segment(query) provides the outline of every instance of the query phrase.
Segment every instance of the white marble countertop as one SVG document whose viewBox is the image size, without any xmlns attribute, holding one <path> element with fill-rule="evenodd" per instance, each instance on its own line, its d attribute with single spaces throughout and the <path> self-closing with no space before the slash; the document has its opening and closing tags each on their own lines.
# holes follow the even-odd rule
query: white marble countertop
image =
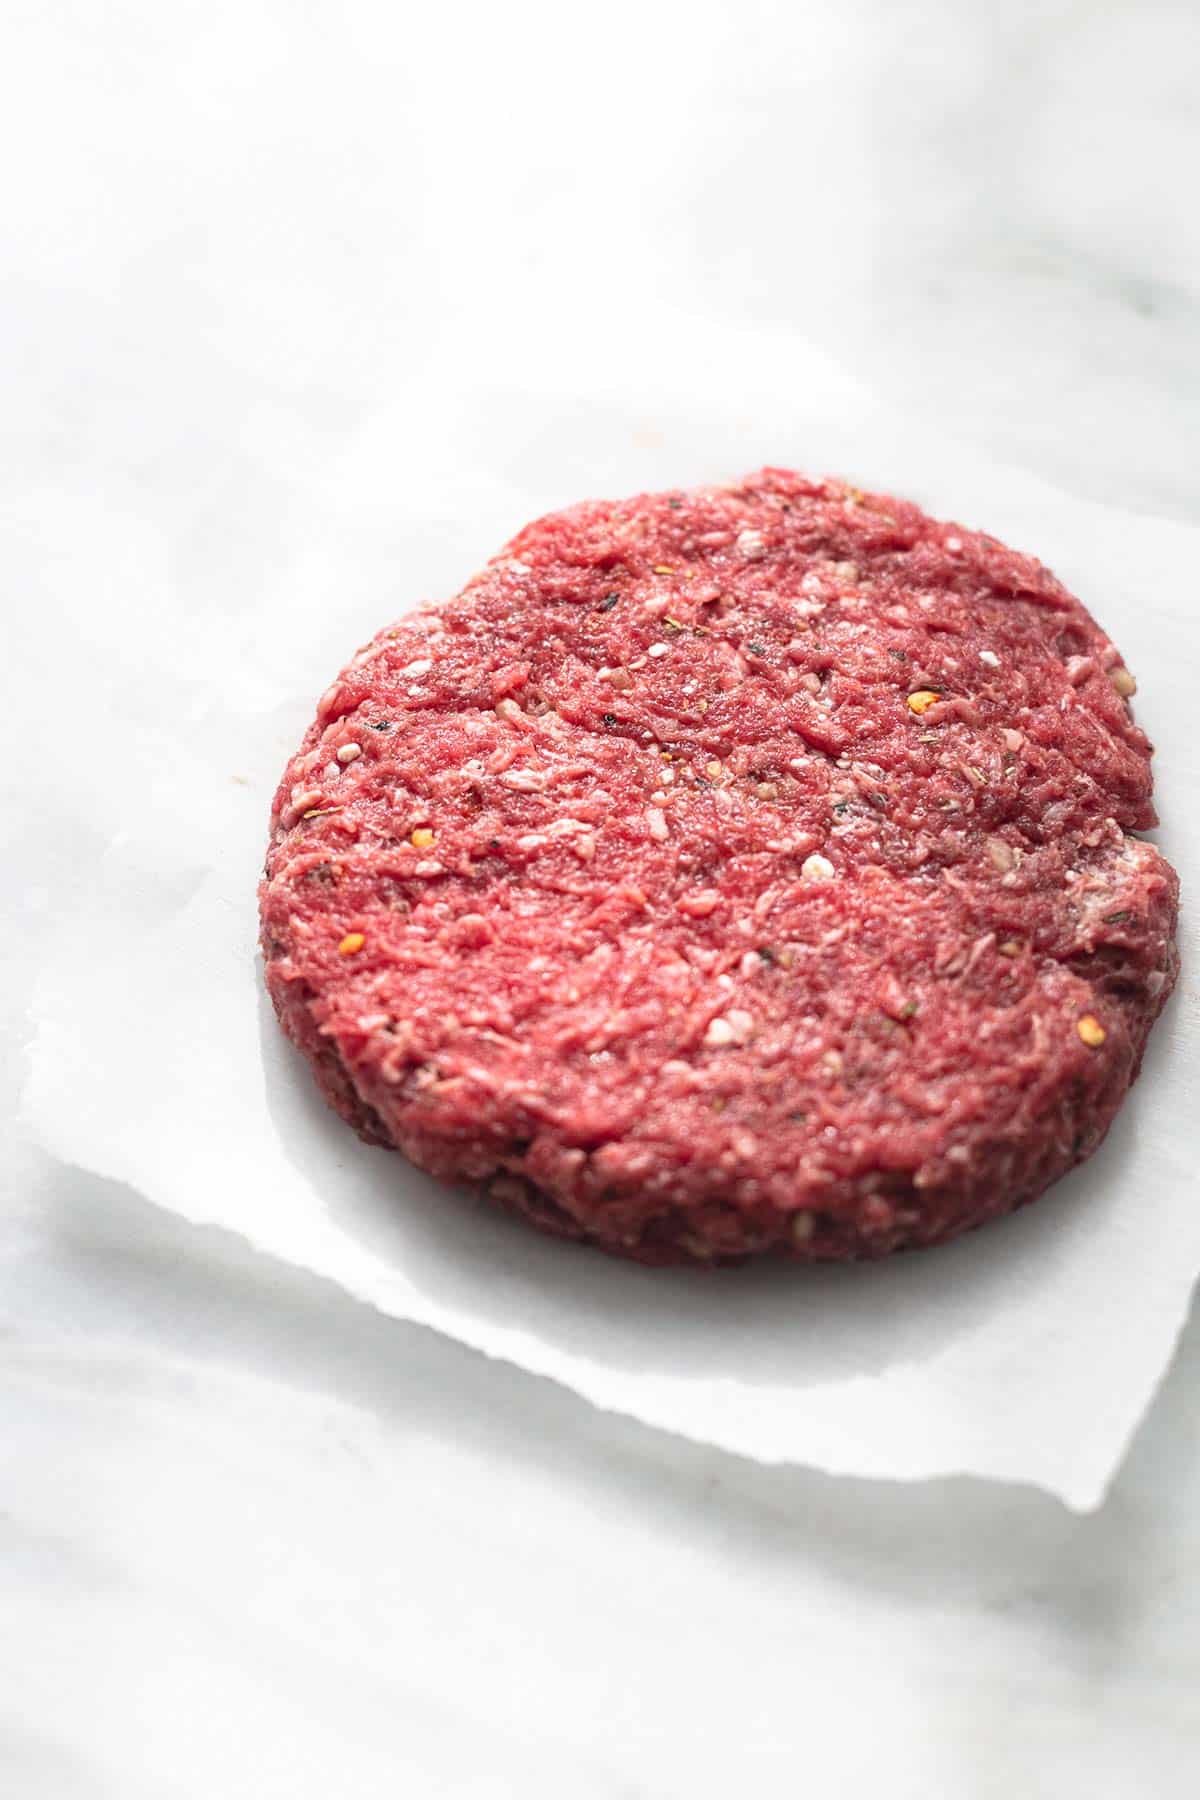
<svg viewBox="0 0 1200 1800">
<path fill-rule="evenodd" d="M 88 657 L 137 654 L 121 641 L 121 544 L 135 534 L 206 621 L 234 617 L 263 580 L 287 580 L 289 536 L 309 488 L 438 333 L 504 347 L 506 322 L 579 320 L 579 343 L 665 307 L 817 341 L 927 423 L 1088 497 L 1200 522 L 1200 235 L 1180 177 L 1200 156 L 1193 7 L 940 0 L 613 6 L 585 15 L 546 6 L 425 10 L 125 2 L 103 10 L 11 7 L 2 32 L 0 127 L 10 174 L 0 314 L 13 368 L 0 425 L 1 512 L 22 572 L 8 647 L 10 928 L 0 949 L 7 1088 L 20 1082 L 29 976 L 53 943 L 55 870 L 29 867 L 24 830 L 42 738 Z M 867 1795 L 1185 1800 L 1200 1757 L 1200 1327 L 1194 1323 L 1104 1509 L 1081 1519 L 1034 1491 L 960 1480 L 903 1487 L 761 1468 L 598 1413 L 556 1387 L 374 1314 L 327 1286 L 157 1212 L 132 1192 L 48 1162 L 12 1135 L 0 1241 L 0 1594 L 0 1791 L 19 1800 L 570 1796 Z M 94 565 L 96 612 L 72 638 L 46 626 L 63 570 Z M 538 419 L 516 408 L 512 455 L 535 455 Z M 631 488 L 655 419 L 629 422 Z"/>
</svg>

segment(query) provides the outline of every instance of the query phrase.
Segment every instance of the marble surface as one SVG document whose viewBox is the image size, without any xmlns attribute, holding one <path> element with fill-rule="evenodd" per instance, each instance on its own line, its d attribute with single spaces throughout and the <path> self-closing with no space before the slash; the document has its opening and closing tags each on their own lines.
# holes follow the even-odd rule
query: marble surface
<svg viewBox="0 0 1200 1800">
<path fill-rule="evenodd" d="M 590 335 L 647 331 L 671 311 L 818 342 L 928 424 L 1091 498 L 1200 521 L 1200 235 L 1180 177 L 1197 161 L 1197 16 L 1190 4 L 929 0 L 720 5 L 421 9 L 128 1 L 98 10 L 44 2 L 7 9 L 0 77 L 7 184 L 0 317 L 11 369 L 0 425 L 0 516 L 19 579 L 6 653 L 8 928 L 0 944 L 6 1089 L 20 1082 L 29 975 L 53 944 L 55 891 L 102 841 L 105 771 L 78 771 L 96 801 L 96 839 L 30 860 L 26 821 L 54 824 L 35 771 L 62 762 L 106 658 L 137 658 L 121 631 L 123 581 L 150 557 L 205 630 L 241 618 L 262 582 L 287 582 L 312 491 L 370 426 L 381 389 L 417 391 L 431 344 L 528 357 L 531 319 L 585 360 Z M 376 1315 L 323 1285 L 157 1213 L 135 1194 L 42 1159 L 11 1133 L 0 1227 L 0 1791 L 40 1800 L 517 1794 L 839 1796 L 1191 1795 L 1200 1748 L 1200 1440 L 1196 1320 L 1102 1512 L 1084 1519 L 1027 1490 L 957 1480 L 905 1487 L 762 1469 L 598 1413 L 554 1387 Z M 628 423 L 630 487 L 656 438 L 651 405 Z M 55 605 L 83 567 L 94 574 L 95 607 L 66 619 Z M 539 418 L 514 408 L 512 456 L 535 455 Z M 352 533 L 330 580 L 359 578 Z M 541 378 L 522 363 L 507 371 L 515 395 Z M 424 395 L 412 429 L 437 423 Z"/>
</svg>

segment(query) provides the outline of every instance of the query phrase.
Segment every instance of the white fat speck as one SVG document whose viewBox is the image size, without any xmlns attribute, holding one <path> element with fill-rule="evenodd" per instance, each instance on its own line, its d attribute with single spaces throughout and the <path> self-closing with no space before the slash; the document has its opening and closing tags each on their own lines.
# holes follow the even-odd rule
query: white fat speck
<svg viewBox="0 0 1200 1800">
<path fill-rule="evenodd" d="M 531 852 L 544 847 L 548 840 L 544 835 L 534 833 L 525 835 L 517 839 L 517 846 L 524 851 Z"/>
<path fill-rule="evenodd" d="M 430 658 L 416 660 L 398 670 L 398 675 L 402 677 L 421 677 L 430 671 L 433 665 Z"/>
<path fill-rule="evenodd" d="M 668 654 L 670 647 L 668 643 L 661 641 L 651 644 L 648 648 L 647 655 L 653 658 L 657 658 Z"/>
<path fill-rule="evenodd" d="M 325 764 L 322 770 L 322 774 L 328 779 L 332 779 L 338 777 L 341 773 L 341 768 L 337 762 L 331 760 Z"/>
<path fill-rule="evenodd" d="M 1023 735 L 1020 731 L 1010 728 L 1006 728 L 1003 733 L 1004 741 L 1007 749 L 1014 753 L 1021 748 L 1024 741 Z"/>
<path fill-rule="evenodd" d="M 704 1043 L 711 1047 L 724 1047 L 736 1041 L 734 1029 L 725 1018 L 718 1016 L 709 1023 L 705 1034 Z"/>
<path fill-rule="evenodd" d="M 805 879 L 824 881 L 834 879 L 836 872 L 834 865 L 825 856 L 818 854 L 813 854 L 806 858 L 801 867 L 801 874 Z"/>
<path fill-rule="evenodd" d="M 661 841 L 666 840 L 669 834 L 664 812 L 658 807 L 652 807 L 647 810 L 646 816 L 652 838 Z"/>
<path fill-rule="evenodd" d="M 499 717 L 506 720 L 513 720 L 522 716 L 522 711 L 516 702 L 508 698 L 504 698 L 496 702 L 494 710 Z"/>
<path fill-rule="evenodd" d="M 435 876 L 444 872 L 444 865 L 436 860 L 424 860 L 416 863 L 413 872 L 416 876 L 426 878 Z"/>
<path fill-rule="evenodd" d="M 336 754 L 338 763 L 346 765 L 357 759 L 362 753 L 361 745 L 356 742 L 348 742 L 340 747 Z"/>
<path fill-rule="evenodd" d="M 962 548 L 962 540 L 956 536 L 951 536 L 944 539 L 945 548 L 953 553 L 958 553 Z"/>
<path fill-rule="evenodd" d="M 735 543 L 740 554 L 748 559 L 755 560 L 765 555 L 765 546 L 761 532 L 755 529 L 747 528 L 739 532 Z"/>
<path fill-rule="evenodd" d="M 763 966 L 763 962 L 756 951 L 747 951 L 743 956 L 739 965 L 742 976 L 748 978 L 753 976 L 759 972 Z"/>
<path fill-rule="evenodd" d="M 541 790 L 548 784 L 545 774 L 533 770 L 513 769 L 502 774 L 499 778 L 502 784 L 520 792 L 532 792 Z"/>
<path fill-rule="evenodd" d="M 979 660 L 989 667 L 997 669 L 1000 665 L 1000 659 L 994 652 L 989 649 L 984 649 L 979 651 Z"/>
</svg>

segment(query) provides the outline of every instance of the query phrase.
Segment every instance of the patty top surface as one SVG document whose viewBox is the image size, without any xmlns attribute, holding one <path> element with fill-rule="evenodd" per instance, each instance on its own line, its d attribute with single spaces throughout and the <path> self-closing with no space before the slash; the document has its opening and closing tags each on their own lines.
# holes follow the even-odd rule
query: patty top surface
<svg viewBox="0 0 1200 1800">
<path fill-rule="evenodd" d="M 898 500 L 770 469 L 731 486 L 581 505 L 531 524 L 452 601 L 399 620 L 359 653 L 330 689 L 276 796 L 261 907 L 269 986 L 286 1028 L 312 1059 L 329 1098 L 360 1128 L 443 1177 L 499 1178 L 498 1193 L 545 1225 L 650 1258 L 726 1256 L 784 1245 L 800 1256 L 870 1254 L 942 1238 L 1030 1198 L 1098 1143 L 1131 1079 L 1174 974 L 1175 877 L 1156 849 L 1130 834 L 1153 825 L 1149 744 L 1129 713 L 1133 682 L 1117 650 L 1077 600 L 1037 561 Z"/>
</svg>

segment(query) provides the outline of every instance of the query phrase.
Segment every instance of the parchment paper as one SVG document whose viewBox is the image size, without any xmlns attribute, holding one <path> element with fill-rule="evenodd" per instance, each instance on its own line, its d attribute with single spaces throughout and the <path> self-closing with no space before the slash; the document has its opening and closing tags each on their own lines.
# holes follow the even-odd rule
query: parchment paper
<svg viewBox="0 0 1200 1800">
<path fill-rule="evenodd" d="M 788 337 L 706 330 L 682 318 L 631 354 L 629 329 L 583 352 L 570 333 L 466 347 L 450 321 L 419 382 L 381 391 L 375 415 L 303 461 L 284 420 L 255 434 L 244 508 L 232 491 L 186 518 L 170 517 L 133 489 L 63 489 L 27 501 L 22 526 L 31 571 L 47 533 L 64 546 L 41 593 L 40 655 L 73 730 L 43 746 L 40 793 L 58 845 L 72 845 L 70 873 L 53 876 L 61 917 L 37 988 L 26 1118 L 56 1155 L 120 1180 L 188 1219 L 238 1232 L 269 1254 L 321 1273 L 386 1313 L 428 1325 L 573 1388 L 596 1404 L 751 1457 L 900 1480 L 959 1472 L 1041 1484 L 1078 1509 L 1096 1506 L 1170 1357 L 1200 1261 L 1194 1132 L 1199 1046 L 1193 932 L 1186 924 L 1184 983 L 1156 1032 L 1142 1078 L 1102 1152 L 1031 1210 L 941 1251 L 845 1270 L 644 1271 L 543 1239 L 360 1143 L 318 1102 L 307 1070 L 282 1039 L 263 996 L 256 958 L 255 891 L 272 788 L 322 689 L 359 642 L 418 600 L 450 594 L 527 518 L 579 497 L 735 476 L 766 461 L 837 474 L 911 495 L 935 513 L 985 528 L 1046 560 L 1111 630 L 1141 682 L 1137 713 L 1157 743 L 1161 840 L 1194 897 L 1200 644 L 1189 572 L 1200 567 L 1200 531 L 1077 502 L 888 414 L 851 378 Z M 256 557 L 227 558 L 229 533 L 255 533 Z"/>
</svg>

